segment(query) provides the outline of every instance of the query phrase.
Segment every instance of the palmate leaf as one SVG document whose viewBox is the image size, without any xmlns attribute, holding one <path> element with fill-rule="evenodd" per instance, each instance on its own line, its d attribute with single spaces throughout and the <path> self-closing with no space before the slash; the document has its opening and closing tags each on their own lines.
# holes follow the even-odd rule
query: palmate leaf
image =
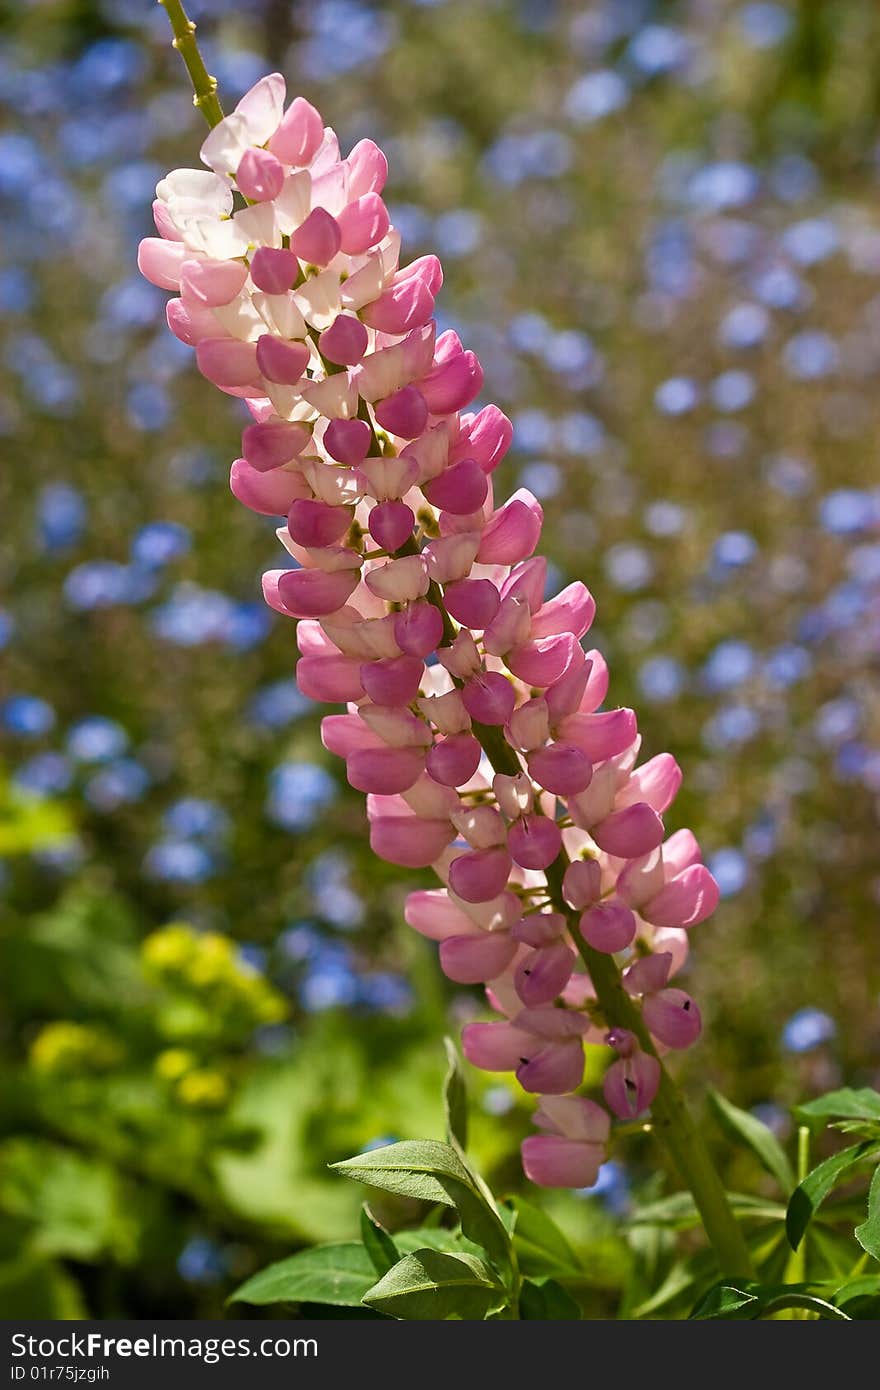
<svg viewBox="0 0 880 1390">
<path fill-rule="evenodd" d="M 509 1235 L 484 1189 L 454 1148 L 447 1144 L 426 1140 L 422 1141 L 403 1141 L 370 1151 L 331 1166 L 345 1176 L 372 1186 L 428 1202 L 451 1206 L 457 1211 L 464 1235 L 484 1249 L 489 1259 L 506 1273 L 511 1268 L 511 1247 Z"/>
<path fill-rule="evenodd" d="M 795 1308 L 807 1310 L 824 1319 L 833 1320 L 852 1320 L 841 1309 L 810 1292 L 810 1285 L 762 1285 L 753 1281 L 722 1281 L 714 1286 L 698 1303 L 689 1316 L 693 1320 L 721 1319 L 754 1320 L 771 1316 L 776 1313 Z"/>
<path fill-rule="evenodd" d="M 284 1302 L 306 1302 L 348 1307 L 360 1307 L 364 1295 L 375 1281 L 376 1273 L 372 1260 L 360 1242 L 347 1242 L 312 1247 L 271 1265 L 250 1278 L 230 1296 L 229 1302 L 242 1302 L 259 1306 Z"/>
<path fill-rule="evenodd" d="M 425 1248 L 407 1255 L 365 1293 L 362 1301 L 367 1306 L 392 1317 L 408 1320 L 484 1320 L 488 1314 L 504 1306 L 505 1293 L 489 1267 L 477 1257 L 466 1254 L 451 1254 Z"/>
<path fill-rule="evenodd" d="M 825 1160 L 812 1170 L 794 1191 L 789 1202 L 786 1218 L 786 1233 L 792 1249 L 797 1249 L 804 1234 L 817 1209 L 832 1190 L 872 1153 L 877 1150 L 876 1141 L 869 1140 L 845 1149 Z"/>
<path fill-rule="evenodd" d="M 785 1195 L 789 1196 L 796 1184 L 795 1176 L 784 1150 L 770 1129 L 753 1115 L 734 1105 L 718 1092 L 710 1089 L 708 1098 L 711 1107 L 722 1128 L 731 1136 L 743 1142 L 748 1146 L 765 1169 L 773 1176 Z"/>
</svg>

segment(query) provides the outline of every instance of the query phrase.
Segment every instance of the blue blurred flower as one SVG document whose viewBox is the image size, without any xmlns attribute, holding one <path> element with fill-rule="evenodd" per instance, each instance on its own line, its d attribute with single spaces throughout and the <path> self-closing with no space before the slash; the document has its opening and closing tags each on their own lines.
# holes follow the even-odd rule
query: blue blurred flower
<svg viewBox="0 0 880 1390">
<path fill-rule="evenodd" d="M 90 610 L 139 603 L 150 597 L 154 587 L 154 581 L 144 571 L 109 560 L 91 560 L 78 565 L 68 575 L 64 583 L 64 595 L 69 605 L 75 609 Z"/>
<path fill-rule="evenodd" d="M 756 389 L 756 383 L 750 373 L 737 369 L 731 369 L 720 374 L 711 384 L 711 398 L 717 409 L 723 412 L 735 412 L 746 408 L 753 400 Z"/>
<path fill-rule="evenodd" d="M 78 490 L 66 483 L 54 483 L 43 488 L 38 496 L 37 511 L 40 536 L 44 547 L 53 550 L 73 547 L 80 538 L 85 524 L 87 512 L 85 500 Z"/>
<path fill-rule="evenodd" d="M 87 802 L 96 810 L 102 813 L 110 813 L 122 806 L 136 803 L 142 799 L 150 785 L 150 775 L 140 763 L 130 758 L 121 758 L 108 762 L 85 783 L 83 794 Z"/>
<path fill-rule="evenodd" d="M 158 521 L 143 526 L 136 532 L 131 544 L 131 555 L 134 562 L 147 568 L 159 568 L 187 553 L 191 544 L 191 538 L 189 530 L 178 522 Z"/>
<path fill-rule="evenodd" d="M 183 884 L 197 884 L 205 881 L 214 875 L 216 868 L 213 856 L 203 845 L 189 841 L 168 839 L 158 842 L 149 850 L 144 861 L 144 870 L 149 877 L 164 881 Z"/>
<path fill-rule="evenodd" d="M 708 860 L 708 868 L 717 881 L 722 898 L 734 896 L 743 890 L 749 880 L 749 866 L 746 857 L 737 847 L 725 847 L 715 852 Z"/>
<path fill-rule="evenodd" d="M 34 756 L 16 768 L 12 778 L 13 784 L 20 790 L 35 796 L 50 796 L 62 794 L 68 790 L 71 784 L 73 773 L 70 763 L 63 755 L 53 752 L 46 752 Z"/>
<path fill-rule="evenodd" d="M 671 657 L 657 656 L 645 661 L 638 670 L 638 679 L 639 687 L 645 699 L 653 703 L 663 703 L 677 698 L 684 686 L 686 675 L 685 669 L 680 662 Z"/>
<path fill-rule="evenodd" d="M 789 339 L 783 350 L 783 363 L 789 375 L 794 379 L 810 381 L 820 379 L 836 371 L 839 364 L 839 348 L 834 339 L 822 330 L 805 330 Z"/>
<path fill-rule="evenodd" d="M 815 1007 L 810 1006 L 797 1011 L 785 1024 L 781 1038 L 783 1048 L 787 1051 L 799 1054 L 810 1051 L 833 1040 L 837 1031 L 835 1022 L 827 1013 Z"/>
<path fill-rule="evenodd" d="M 308 713 L 314 708 L 314 703 L 300 692 L 293 678 L 287 678 L 272 683 L 257 690 L 248 703 L 246 716 L 251 723 L 269 729 L 281 728 Z"/>
<path fill-rule="evenodd" d="M 757 346 L 765 340 L 770 327 L 770 317 L 767 311 L 762 305 L 749 302 L 742 302 L 730 309 L 721 321 L 718 332 L 719 341 L 726 347 L 734 349 L 749 349 Z"/>
<path fill-rule="evenodd" d="M 313 825 L 322 812 L 335 798 L 337 790 L 333 777 L 326 769 L 317 764 L 305 762 L 286 762 L 277 766 L 270 774 L 266 813 L 270 820 L 288 830 L 301 831 Z"/>
<path fill-rule="evenodd" d="M 685 415 L 696 407 L 700 399 L 700 392 L 696 383 L 689 378 L 675 377 L 667 380 L 658 387 L 654 396 L 655 405 L 662 413 L 673 416 Z"/>
<path fill-rule="evenodd" d="M 712 554 L 713 564 L 723 570 L 740 568 L 750 563 L 757 555 L 757 544 L 752 536 L 745 532 L 736 531 L 722 534 L 715 543 Z"/>
<path fill-rule="evenodd" d="M 49 732 L 55 724 L 56 717 L 55 712 L 49 703 L 40 697 L 26 694 L 17 694 L 8 697 L 0 703 L 0 725 L 10 733 L 27 738 L 38 738 Z"/>
<path fill-rule="evenodd" d="M 742 6 L 738 12 L 737 17 L 743 36 L 750 45 L 758 49 L 770 48 L 780 43 L 792 29 L 793 17 L 784 5 L 763 0 L 756 0 Z"/>
<path fill-rule="evenodd" d="M 177 1260 L 177 1272 L 186 1283 L 208 1286 L 216 1284 L 223 1280 L 228 1274 L 228 1262 L 221 1247 L 211 1239 L 204 1237 L 193 1237 L 186 1243 Z"/>
<path fill-rule="evenodd" d="M 126 751 L 129 741 L 128 733 L 118 722 L 98 715 L 85 717 L 70 728 L 66 741 L 67 752 L 74 760 L 85 763 L 105 762 L 118 757 Z"/>
<path fill-rule="evenodd" d="M 631 1202 L 629 1177 L 625 1168 L 615 1160 L 608 1160 L 600 1168 L 596 1183 L 590 1188 L 575 1189 L 575 1195 L 582 1198 L 598 1198 L 602 1205 L 616 1215 L 623 1216 L 628 1212 Z"/>
<path fill-rule="evenodd" d="M 567 115 L 576 125 L 589 125 L 625 107 L 630 99 L 629 87 L 623 77 L 612 69 L 602 69 L 582 75 L 573 85 L 566 96 L 564 108 Z"/>
<path fill-rule="evenodd" d="M 843 488 L 827 494 L 821 501 L 819 512 L 820 523 L 825 530 L 837 534 L 848 535 L 875 525 L 880 519 L 880 496 L 856 488 Z"/>
<path fill-rule="evenodd" d="M 736 639 L 728 639 L 718 644 L 704 664 L 702 674 L 704 682 L 710 690 L 717 691 L 731 689 L 747 680 L 754 672 L 756 663 L 754 650 L 749 643 Z"/>
<path fill-rule="evenodd" d="M 224 839 L 231 831 L 230 815 L 217 803 L 201 797 L 185 797 L 172 804 L 166 811 L 162 819 L 163 828 L 173 837 L 211 842 Z"/>
</svg>

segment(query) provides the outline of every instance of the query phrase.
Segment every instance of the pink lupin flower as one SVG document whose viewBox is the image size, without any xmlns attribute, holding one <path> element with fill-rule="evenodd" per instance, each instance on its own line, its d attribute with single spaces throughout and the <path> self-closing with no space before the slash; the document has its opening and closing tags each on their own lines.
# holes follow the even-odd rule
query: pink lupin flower
<svg viewBox="0 0 880 1390">
<path fill-rule="evenodd" d="M 247 508 L 277 518 L 288 567 L 269 571 L 262 581 L 267 604 L 297 622 L 297 683 L 307 697 L 343 708 L 322 721 L 323 746 L 344 760 L 349 783 L 364 792 L 374 853 L 410 871 L 433 867 L 444 887 L 410 893 L 405 918 L 416 931 L 440 944 L 441 968 L 458 985 L 483 984 L 498 1021 L 467 1025 L 464 1052 L 479 1068 L 513 1071 L 525 1090 L 543 1096 L 522 1156 L 527 1175 L 546 1186 L 594 1183 L 608 1134 L 608 1114 L 577 1091 L 584 1074 L 584 1046 L 607 1040 L 618 1051 L 602 1085 L 612 1112 L 627 1119 L 650 1106 L 661 1078 L 658 1058 L 627 1029 L 607 1028 L 588 968 L 596 953 L 633 952 L 622 982 L 646 1029 L 663 1049 L 689 1046 L 701 1029 L 698 1007 L 668 981 L 687 956 L 687 930 L 713 911 L 719 892 L 688 830 L 664 838 L 663 818 L 682 781 L 675 759 L 662 753 L 638 767 L 639 739 L 634 711 L 604 708 L 610 677 L 601 653 L 582 646 L 595 614 L 595 600 L 578 579 L 548 597 L 546 561 L 536 554 L 543 518 L 540 502 L 524 488 L 499 503 L 492 477 L 512 441 L 512 424 L 495 405 L 462 414 L 483 386 L 480 361 L 450 329 L 440 334 L 431 315 L 444 277 L 432 254 L 400 266 L 400 242 L 382 198 L 388 161 L 372 140 L 362 140 L 346 158 L 315 108 L 299 96 L 285 109 L 284 78 L 275 73 L 259 81 L 202 144 L 203 170 L 174 170 L 156 186 L 156 235 L 141 242 L 137 261 L 147 280 L 175 294 L 166 311 L 170 331 L 194 349 L 198 370 L 225 393 L 243 399 L 251 416 L 230 475 L 231 491 Z"/>
</svg>

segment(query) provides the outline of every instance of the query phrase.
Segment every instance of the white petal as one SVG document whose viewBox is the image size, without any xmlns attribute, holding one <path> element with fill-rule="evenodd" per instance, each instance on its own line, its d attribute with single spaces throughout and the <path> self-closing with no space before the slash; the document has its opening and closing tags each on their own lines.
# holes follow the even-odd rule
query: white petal
<svg viewBox="0 0 880 1390">
<path fill-rule="evenodd" d="M 321 414 L 331 418 L 351 418 L 356 414 L 358 406 L 358 394 L 356 388 L 346 372 L 341 372 L 318 382 L 311 383 L 301 388 L 300 395 Z"/>
<path fill-rule="evenodd" d="M 235 115 L 243 118 L 249 135 L 249 144 L 260 146 L 265 144 L 276 131 L 282 118 L 286 91 L 285 78 L 279 73 L 272 73 L 259 80 L 241 99 L 235 109 Z"/>
<path fill-rule="evenodd" d="M 277 222 L 282 234 L 289 235 L 299 227 L 308 215 L 311 207 L 311 176 L 307 170 L 301 170 L 288 176 L 285 180 L 281 191 L 274 201 Z"/>
<path fill-rule="evenodd" d="M 333 323 L 341 307 L 339 275 L 326 270 L 312 277 L 294 291 L 294 298 L 306 321 L 313 327 L 322 331 Z"/>
<path fill-rule="evenodd" d="M 319 206 L 335 216 L 348 204 L 349 169 L 343 162 L 329 167 L 324 173 L 312 176 L 312 206 Z"/>
<path fill-rule="evenodd" d="M 358 310 L 378 298 L 385 286 L 385 271 L 381 257 L 373 256 L 363 267 L 343 283 L 341 297 L 342 305 L 347 308 Z"/>
<path fill-rule="evenodd" d="M 252 297 L 254 306 L 269 329 L 281 337 L 289 339 L 305 339 L 307 332 L 306 323 L 291 294 L 269 295 L 256 291 Z"/>
<path fill-rule="evenodd" d="M 183 232 L 187 244 L 191 244 L 213 259 L 231 259 L 243 256 L 248 248 L 248 242 L 232 219 L 217 220 L 200 218 L 189 220 Z"/>
<path fill-rule="evenodd" d="M 219 215 L 230 212 L 233 204 L 232 192 L 228 182 L 210 170 L 188 169 L 181 168 L 172 171 L 156 185 L 157 198 L 173 206 L 177 199 L 188 206 L 192 204 L 192 211 L 213 212 Z"/>
<path fill-rule="evenodd" d="M 314 176 L 324 173 L 328 168 L 340 161 L 340 151 L 338 138 L 334 130 L 330 127 L 325 127 L 324 134 L 324 140 L 312 160 L 310 167 Z"/>
<path fill-rule="evenodd" d="M 271 203 L 261 203 L 236 211 L 232 220 L 250 245 L 256 246 L 263 245 L 277 248 L 281 247 L 281 232 L 278 226 Z"/>
<path fill-rule="evenodd" d="M 201 146 L 200 155 L 203 162 L 214 170 L 231 174 L 235 172 L 244 153 L 252 144 L 246 119 L 236 111 L 223 119 L 212 129 Z"/>
<path fill-rule="evenodd" d="M 243 341 L 255 342 L 264 332 L 265 326 L 246 292 L 242 292 L 235 300 L 214 310 L 214 315 L 218 322 L 229 334 Z"/>
</svg>

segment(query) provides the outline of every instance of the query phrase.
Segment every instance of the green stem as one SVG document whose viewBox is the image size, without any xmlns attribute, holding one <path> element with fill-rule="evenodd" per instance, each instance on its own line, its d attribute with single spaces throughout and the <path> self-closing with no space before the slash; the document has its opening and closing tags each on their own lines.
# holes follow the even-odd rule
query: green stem
<svg viewBox="0 0 880 1390">
<path fill-rule="evenodd" d="M 173 45 L 181 55 L 190 77 L 194 91 L 194 104 L 202 113 L 211 128 L 217 125 L 223 118 L 224 113 L 217 95 L 217 80 L 208 73 L 195 39 L 196 25 L 187 15 L 180 0 L 157 0 L 165 8 L 174 37 Z"/>
<path fill-rule="evenodd" d="M 683 1182 L 690 1189 L 723 1274 L 731 1276 L 753 1277 L 749 1252 L 709 1153 L 680 1093 L 661 1063 L 661 1083 L 652 1107 L 653 1129 L 671 1156 Z M 635 1034 L 644 1050 L 657 1055 L 638 1008 L 623 988 L 619 969 L 612 957 L 594 950 L 580 935 L 576 918 L 562 898 L 562 879 L 568 862 L 564 852 L 546 872 L 553 906 L 567 917 L 573 939 L 591 976 L 601 1010 L 609 1027 L 623 1027 Z M 207 71 L 195 40 L 195 24 L 187 17 L 180 0 L 158 0 L 165 8 L 174 34 L 174 44 L 184 60 L 195 91 L 194 102 L 213 128 L 224 116 L 216 92 L 216 80 Z M 474 723 L 473 730 L 496 772 L 515 775 L 524 770 L 516 753 L 507 743 L 500 728 Z M 457 630 L 446 612 L 440 587 L 432 581 L 427 596 L 442 614 L 445 644 L 453 642 Z M 419 553 L 414 536 L 397 554 Z M 364 416 L 373 428 L 367 411 Z"/>
</svg>

